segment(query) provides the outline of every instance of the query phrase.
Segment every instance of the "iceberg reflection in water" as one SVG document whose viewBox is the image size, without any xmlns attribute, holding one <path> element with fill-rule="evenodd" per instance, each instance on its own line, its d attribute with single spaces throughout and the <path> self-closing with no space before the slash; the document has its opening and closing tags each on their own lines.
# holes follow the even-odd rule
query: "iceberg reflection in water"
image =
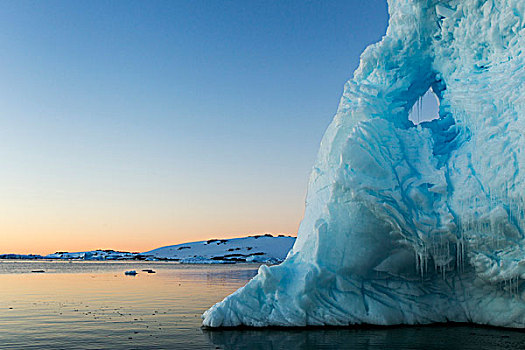
<svg viewBox="0 0 525 350">
<path fill-rule="evenodd" d="M 474 350 L 485 349 L 525 349 L 525 332 L 514 330 L 495 328 L 476 327 L 463 325 L 440 325 L 438 326 L 406 327 L 406 326 L 382 328 L 315 328 L 303 329 L 299 328 L 287 329 L 227 329 L 207 328 L 203 329 L 203 333 L 214 346 L 225 350 L 248 349 L 258 350 L 277 349 L 350 349 L 354 350 L 395 349 L 470 349 Z"/>
</svg>

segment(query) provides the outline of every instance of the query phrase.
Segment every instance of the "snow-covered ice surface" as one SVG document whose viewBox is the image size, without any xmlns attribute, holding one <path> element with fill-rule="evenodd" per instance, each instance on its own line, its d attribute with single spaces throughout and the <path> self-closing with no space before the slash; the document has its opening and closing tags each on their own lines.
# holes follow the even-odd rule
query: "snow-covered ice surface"
<svg viewBox="0 0 525 350">
<path fill-rule="evenodd" d="M 295 237 L 281 236 L 273 237 L 269 235 L 261 235 L 230 239 L 215 239 L 181 244 L 159 248 L 141 254 L 160 259 L 176 259 L 183 263 L 201 264 L 218 263 L 246 262 L 267 263 L 275 263 L 283 261 L 295 241 Z"/>
<path fill-rule="evenodd" d="M 362 55 L 360 65 L 346 85 L 336 116 L 326 132 L 310 180 L 304 219 L 300 226 L 296 243 L 282 264 L 274 267 L 261 266 L 258 275 L 245 286 L 203 314 L 204 326 L 287 326 L 369 324 L 388 325 L 456 321 L 510 327 L 525 327 L 525 248 L 524 231 L 525 155 L 525 0 L 390 0 L 389 5 L 389 27 L 382 41 L 367 48 Z M 430 87 L 440 100 L 439 119 L 416 126 L 408 120 L 408 113 L 416 102 Z"/>
</svg>

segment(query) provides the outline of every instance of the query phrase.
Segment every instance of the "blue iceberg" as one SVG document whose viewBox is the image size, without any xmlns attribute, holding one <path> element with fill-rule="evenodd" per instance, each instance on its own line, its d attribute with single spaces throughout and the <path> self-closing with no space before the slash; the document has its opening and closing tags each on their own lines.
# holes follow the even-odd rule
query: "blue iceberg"
<svg viewBox="0 0 525 350">
<path fill-rule="evenodd" d="M 525 327 L 525 172 L 525 97 L 525 0 L 390 0 L 389 5 L 390 23 L 384 38 L 364 51 L 358 68 L 345 86 L 337 113 L 325 134 L 310 178 L 304 218 L 299 229 L 297 240 L 283 263 L 274 267 L 261 266 L 258 275 L 245 286 L 208 310 L 203 316 L 205 326 L 288 326 L 374 324 L 380 325 L 419 324 L 453 321 L 509 327 Z M 409 111 L 430 88 L 439 100 L 439 118 L 416 125 L 408 119 Z"/>
</svg>

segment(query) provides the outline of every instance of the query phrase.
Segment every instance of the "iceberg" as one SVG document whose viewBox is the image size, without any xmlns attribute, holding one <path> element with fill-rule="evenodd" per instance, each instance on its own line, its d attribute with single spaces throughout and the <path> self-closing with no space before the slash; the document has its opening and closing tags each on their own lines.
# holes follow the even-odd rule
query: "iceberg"
<svg viewBox="0 0 525 350">
<path fill-rule="evenodd" d="M 373 324 L 377 325 L 422 324 L 451 321 L 520 328 L 525 327 L 525 173 L 525 102 L 525 0 L 389 0 L 389 28 L 381 41 L 368 47 L 362 54 L 359 66 L 345 86 L 337 113 L 325 134 L 309 182 L 305 213 L 295 244 L 282 264 L 270 267 L 262 265 L 257 276 L 240 289 L 203 313 L 203 325 L 208 327 L 249 326 L 303 326 Z M 439 100 L 439 118 L 415 125 L 408 118 L 409 111 L 430 88 Z"/>
</svg>

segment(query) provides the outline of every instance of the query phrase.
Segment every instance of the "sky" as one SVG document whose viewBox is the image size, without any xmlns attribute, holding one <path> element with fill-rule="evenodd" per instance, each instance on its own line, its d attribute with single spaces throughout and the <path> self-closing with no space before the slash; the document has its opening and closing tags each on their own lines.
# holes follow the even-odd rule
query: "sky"
<svg viewBox="0 0 525 350">
<path fill-rule="evenodd" d="M 322 135 L 335 114 L 345 82 L 352 77 L 362 51 L 384 35 L 388 18 L 386 0 L 252 1 L 29 1 L 0 1 L 0 253 L 45 253 L 99 249 L 145 251 L 166 245 L 215 238 L 228 238 L 260 233 L 295 234 L 303 214 L 308 179 Z"/>
</svg>

